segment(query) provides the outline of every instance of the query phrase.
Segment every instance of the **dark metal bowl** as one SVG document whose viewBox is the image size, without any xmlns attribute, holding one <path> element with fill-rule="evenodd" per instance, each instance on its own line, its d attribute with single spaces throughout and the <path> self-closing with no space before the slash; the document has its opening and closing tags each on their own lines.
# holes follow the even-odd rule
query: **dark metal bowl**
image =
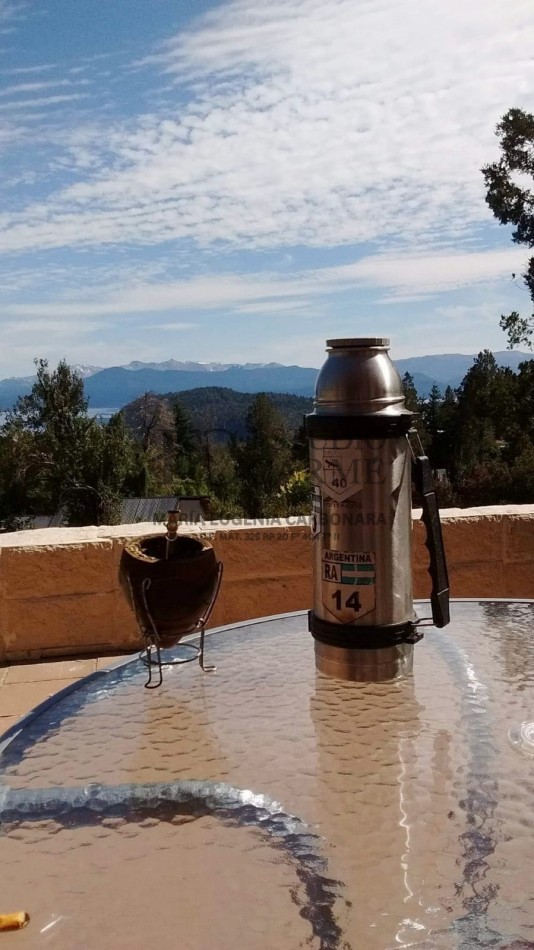
<svg viewBox="0 0 534 950">
<path fill-rule="evenodd" d="M 174 645 L 184 636 L 193 632 L 212 603 L 218 585 L 218 564 L 212 544 L 202 539 L 181 535 L 170 541 L 163 535 L 153 535 L 132 540 L 126 544 L 121 558 L 119 574 L 121 586 L 143 630 L 152 634 L 157 631 L 160 646 L 164 648 Z"/>
</svg>

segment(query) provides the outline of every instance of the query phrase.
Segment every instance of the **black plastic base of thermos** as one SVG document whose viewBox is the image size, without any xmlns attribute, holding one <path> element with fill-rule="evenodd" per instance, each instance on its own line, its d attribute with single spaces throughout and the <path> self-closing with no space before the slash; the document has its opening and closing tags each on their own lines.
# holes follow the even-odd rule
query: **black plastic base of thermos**
<svg viewBox="0 0 534 950">
<path fill-rule="evenodd" d="M 377 412 L 369 414 L 329 415 L 311 413 L 304 417 L 305 432 L 308 438 L 332 440 L 363 439 L 378 440 L 386 438 L 397 438 L 408 433 L 411 428 L 414 416 L 411 412 L 406 411 L 393 415 Z"/>
<path fill-rule="evenodd" d="M 317 617 L 313 611 L 308 611 L 308 628 L 315 640 L 328 646 L 339 647 L 345 649 L 363 650 L 387 648 L 405 643 L 413 644 L 421 640 L 424 634 L 413 622 L 405 622 L 398 624 L 375 626 L 351 625 L 328 622 Z"/>
</svg>

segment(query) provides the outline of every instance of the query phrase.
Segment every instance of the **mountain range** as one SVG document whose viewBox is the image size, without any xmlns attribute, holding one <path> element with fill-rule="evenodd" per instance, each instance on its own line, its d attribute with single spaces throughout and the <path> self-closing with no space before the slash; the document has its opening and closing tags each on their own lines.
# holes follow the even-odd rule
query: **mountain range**
<svg viewBox="0 0 534 950">
<path fill-rule="evenodd" d="M 146 363 L 135 361 L 123 366 L 104 368 L 80 365 L 72 366 L 84 380 L 84 389 L 91 409 L 103 408 L 118 409 L 147 392 L 166 394 L 210 386 L 216 385 L 245 393 L 269 392 L 313 396 L 318 369 L 294 365 L 288 366 L 276 363 L 249 363 L 245 364 L 180 362 L 171 359 L 161 363 Z M 458 387 L 475 359 L 475 355 L 455 354 L 439 354 L 401 359 L 395 361 L 399 374 L 410 373 L 420 396 L 426 397 L 434 384 L 443 392 L 447 386 Z M 19 396 L 29 393 L 36 377 L 0 379 L 0 409 L 10 409 Z M 532 354 L 515 351 L 494 352 L 497 363 L 516 371 L 520 363 L 533 358 Z"/>
</svg>

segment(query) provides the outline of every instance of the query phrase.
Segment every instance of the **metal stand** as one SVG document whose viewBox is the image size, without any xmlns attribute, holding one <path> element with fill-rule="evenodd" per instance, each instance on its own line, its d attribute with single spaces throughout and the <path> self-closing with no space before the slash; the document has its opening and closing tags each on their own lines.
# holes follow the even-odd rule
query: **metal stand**
<svg viewBox="0 0 534 950">
<path fill-rule="evenodd" d="M 212 599 L 203 615 L 196 623 L 191 630 L 191 634 L 200 633 L 200 641 L 198 645 L 193 643 L 183 643 L 178 645 L 192 655 L 167 659 L 161 657 L 161 639 L 155 622 L 149 608 L 146 596 L 151 584 L 150 578 L 145 578 L 141 585 L 144 608 L 151 624 L 150 630 L 144 627 L 137 616 L 138 623 L 144 639 L 145 645 L 144 649 L 140 654 L 140 659 L 148 668 L 148 681 L 144 684 L 146 689 L 155 689 L 162 685 L 163 679 L 163 666 L 181 665 L 198 659 L 199 665 L 203 672 L 215 672 L 217 667 L 213 665 L 206 666 L 204 662 L 205 628 L 214 607 L 221 585 L 223 570 L 223 562 L 218 562 L 217 584 Z M 153 682 L 153 667 L 157 668 L 157 681 Z M 135 603 L 132 592 L 132 602 Z"/>
</svg>

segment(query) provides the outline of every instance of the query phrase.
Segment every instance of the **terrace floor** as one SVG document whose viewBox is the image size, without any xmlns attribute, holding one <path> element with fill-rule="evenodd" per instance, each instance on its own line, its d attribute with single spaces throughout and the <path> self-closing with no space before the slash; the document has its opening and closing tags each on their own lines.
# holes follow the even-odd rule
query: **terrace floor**
<svg viewBox="0 0 534 950">
<path fill-rule="evenodd" d="M 121 659 L 120 655 L 114 656 L 108 655 L 101 657 L 52 661 L 48 660 L 36 662 L 7 665 L 0 668 L 0 736 L 18 720 L 36 706 L 66 686 L 80 679 Z"/>
</svg>

